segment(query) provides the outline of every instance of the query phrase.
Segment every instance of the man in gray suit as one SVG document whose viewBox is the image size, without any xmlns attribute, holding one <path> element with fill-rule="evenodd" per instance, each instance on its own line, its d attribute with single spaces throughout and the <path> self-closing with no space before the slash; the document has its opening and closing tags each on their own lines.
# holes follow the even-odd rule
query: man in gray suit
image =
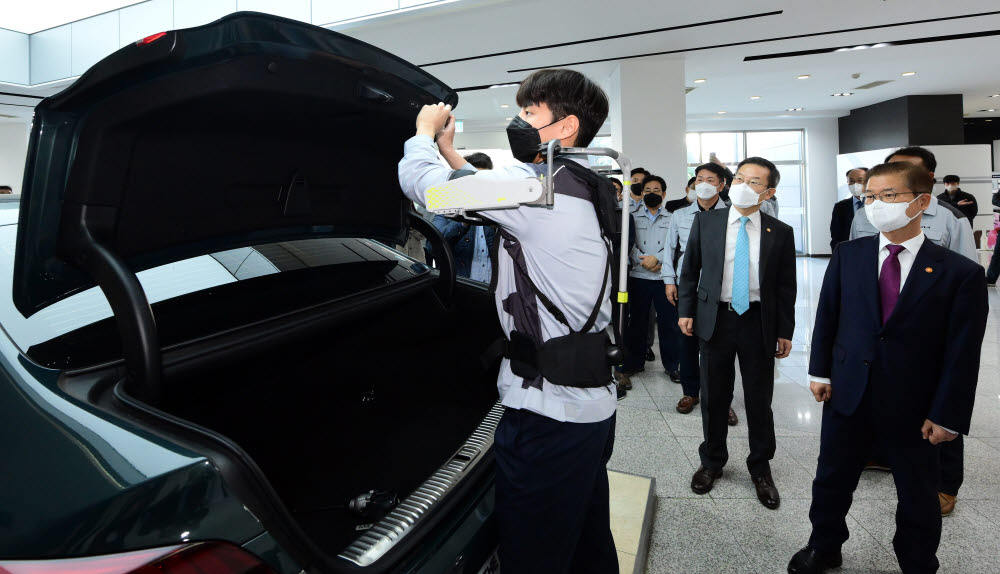
<svg viewBox="0 0 1000 574">
<path fill-rule="evenodd" d="M 794 325 L 794 305 L 796 294 L 796 272 L 794 238 L 791 227 L 769 215 L 760 212 L 761 205 L 774 194 L 780 175 L 773 162 L 754 156 L 740 163 L 729 193 L 733 207 L 697 213 L 690 233 L 679 285 L 678 315 L 681 332 L 700 339 L 701 393 L 704 440 L 699 449 L 701 466 L 692 478 L 691 489 L 698 494 L 709 493 L 727 461 L 728 409 L 732 399 L 735 379 L 735 360 L 739 359 L 745 397 L 750 448 L 747 464 L 760 501 L 766 508 L 777 509 L 781 500 L 772 478 L 769 464 L 776 447 L 771 406 L 774 381 L 774 359 L 789 356 Z"/>
</svg>

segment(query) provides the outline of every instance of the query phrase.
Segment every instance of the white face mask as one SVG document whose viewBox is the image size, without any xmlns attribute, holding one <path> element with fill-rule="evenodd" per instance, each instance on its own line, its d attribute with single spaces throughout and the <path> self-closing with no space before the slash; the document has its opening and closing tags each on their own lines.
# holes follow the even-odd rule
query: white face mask
<svg viewBox="0 0 1000 574">
<path fill-rule="evenodd" d="M 876 200 L 872 203 L 865 206 L 865 213 L 870 223 L 881 232 L 891 232 L 902 228 L 919 215 L 920 211 L 915 215 L 911 217 L 906 214 L 907 207 L 920 197 L 915 198 L 908 203 L 886 203 L 880 200 Z"/>
<path fill-rule="evenodd" d="M 945 189 L 950 192 L 954 192 L 958 189 L 958 185 L 952 185 L 950 184 L 945 186 Z"/>
<path fill-rule="evenodd" d="M 863 184 L 859 183 L 855 183 L 849 185 L 850 192 L 856 197 L 861 197 L 864 193 L 864 188 Z"/>
<path fill-rule="evenodd" d="M 750 208 L 756 206 L 761 202 L 760 195 L 753 191 L 748 184 L 745 183 L 735 184 L 730 187 L 729 195 L 733 205 L 740 208 Z"/>
<path fill-rule="evenodd" d="M 697 194 L 695 190 L 696 189 L 689 189 L 686 196 L 689 203 L 692 203 L 697 200 Z"/>
<path fill-rule="evenodd" d="M 704 200 L 712 199 L 718 192 L 717 187 L 707 182 L 700 182 L 695 187 L 695 191 L 698 197 Z"/>
</svg>

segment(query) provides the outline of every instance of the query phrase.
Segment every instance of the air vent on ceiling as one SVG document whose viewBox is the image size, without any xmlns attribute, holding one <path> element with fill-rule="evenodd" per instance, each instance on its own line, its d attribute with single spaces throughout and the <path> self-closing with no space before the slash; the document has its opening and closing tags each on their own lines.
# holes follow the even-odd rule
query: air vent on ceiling
<svg viewBox="0 0 1000 574">
<path fill-rule="evenodd" d="M 696 89 L 698 88 L 696 87 L 686 87 L 685 89 L 685 93 L 687 94 Z"/>
<path fill-rule="evenodd" d="M 872 82 L 855 88 L 853 89 L 859 90 L 863 90 L 870 89 L 886 84 L 893 82 L 895 80 L 888 80 L 886 81 L 878 81 Z"/>
</svg>

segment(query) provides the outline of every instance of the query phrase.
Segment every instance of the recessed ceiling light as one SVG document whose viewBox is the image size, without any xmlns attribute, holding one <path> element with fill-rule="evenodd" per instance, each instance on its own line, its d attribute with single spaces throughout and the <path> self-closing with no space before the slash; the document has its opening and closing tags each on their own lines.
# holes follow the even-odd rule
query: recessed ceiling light
<svg viewBox="0 0 1000 574">
<path fill-rule="evenodd" d="M 512 121 L 513 118 L 512 117 L 509 117 L 505 118 L 505 121 Z"/>
<path fill-rule="evenodd" d="M 984 121 L 989 122 L 994 121 L 991 119 L 987 119 Z"/>
<path fill-rule="evenodd" d="M 757 100 L 761 99 L 761 96 L 750 96 L 750 99 L 753 100 Z"/>
<path fill-rule="evenodd" d="M 694 83 L 704 83 L 708 80 L 703 78 L 701 79 L 696 79 L 695 78 Z"/>
<path fill-rule="evenodd" d="M 900 74 L 905 77 L 908 76 L 912 76 L 916 75 L 916 72 L 907 72 Z"/>
<path fill-rule="evenodd" d="M 992 98 L 996 98 L 1000 97 L 1000 94 L 995 94 L 988 97 Z"/>
<path fill-rule="evenodd" d="M 847 92 L 843 93 L 837 93 L 831 94 L 831 96 L 838 97 L 850 96 L 854 94 L 853 93 Z"/>
<path fill-rule="evenodd" d="M 505 109 L 510 107 L 509 104 L 501 104 L 500 107 L 501 108 Z"/>
<path fill-rule="evenodd" d="M 803 74 L 805 75 L 801 75 L 797 76 L 797 79 L 803 80 L 804 79 L 808 79 L 812 76 L 808 74 Z"/>
<path fill-rule="evenodd" d="M 726 114 L 728 112 L 724 111 L 718 111 L 717 114 L 722 115 L 722 114 Z"/>
<path fill-rule="evenodd" d="M 802 111 L 805 109 L 803 108 L 800 107 L 796 108 L 788 108 L 787 111 Z"/>
</svg>

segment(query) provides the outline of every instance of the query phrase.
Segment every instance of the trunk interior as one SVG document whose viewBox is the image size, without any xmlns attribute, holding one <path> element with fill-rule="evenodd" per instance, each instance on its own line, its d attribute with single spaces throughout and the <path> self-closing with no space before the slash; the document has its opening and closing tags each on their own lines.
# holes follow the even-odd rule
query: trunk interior
<svg viewBox="0 0 1000 574">
<path fill-rule="evenodd" d="M 360 319 L 336 325 L 320 335 L 301 338 L 248 359 L 216 365 L 192 375 L 169 379 L 163 410 L 223 434 L 241 446 L 253 458 L 306 532 L 326 551 L 334 555 L 363 533 L 355 528 L 368 521 L 354 515 L 345 507 L 350 499 L 373 489 L 391 491 L 403 499 L 452 456 L 495 404 L 497 364 L 485 369 L 479 356 L 500 334 L 492 296 L 483 289 L 458 283 L 450 309 L 444 310 L 429 288 L 398 305 L 372 312 Z"/>
</svg>

